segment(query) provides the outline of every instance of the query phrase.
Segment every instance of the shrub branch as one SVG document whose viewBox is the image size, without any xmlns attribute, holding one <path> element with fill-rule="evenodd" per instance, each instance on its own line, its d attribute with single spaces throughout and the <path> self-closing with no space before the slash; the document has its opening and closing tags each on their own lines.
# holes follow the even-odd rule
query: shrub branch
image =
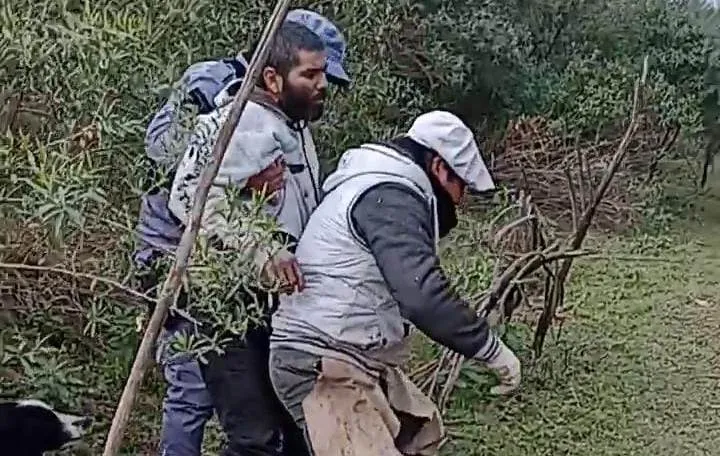
<svg viewBox="0 0 720 456">
<path fill-rule="evenodd" d="M 581 249 L 594 217 L 636 134 L 641 118 L 643 89 L 647 78 L 648 65 L 646 56 L 640 78 L 636 81 L 629 124 L 597 189 L 593 189 L 586 163 L 582 158 L 582 152 L 577 150 L 579 171 L 577 175 L 579 187 L 590 193 L 589 201 L 585 205 L 583 195 L 577 195 L 571 182 L 568 189 L 572 210 L 573 232 L 566 240 L 558 239 L 546 245 L 544 240 L 548 238 L 540 215 L 529 194 L 521 190 L 514 207 L 519 213 L 518 217 L 502 226 L 496 231 L 491 245 L 495 251 L 500 250 L 491 286 L 478 299 L 477 312 L 487 318 L 491 326 L 495 326 L 509 319 L 516 308 L 527 299 L 528 294 L 524 289 L 528 279 L 540 272 L 544 272 L 544 305 L 537 324 L 533 345 L 535 357 L 540 357 L 547 332 L 551 326 L 557 310 L 562 307 L 567 278 L 574 259 L 595 253 Z M 425 365 L 415 374 L 426 378 L 420 381 L 420 386 L 434 396 L 440 409 L 444 410 L 448 400 L 460 375 L 464 357 L 446 348 L 434 364 L 435 368 Z M 505 254 L 503 243 L 507 243 L 512 234 L 522 228 L 526 229 L 524 244 L 531 243 L 531 250 L 514 257 Z M 509 212 L 505 212 L 492 221 L 497 224 Z M 503 262 L 508 262 L 508 258 L 512 258 L 504 269 L 499 266 Z M 570 169 L 564 169 L 570 183 Z"/>
</svg>

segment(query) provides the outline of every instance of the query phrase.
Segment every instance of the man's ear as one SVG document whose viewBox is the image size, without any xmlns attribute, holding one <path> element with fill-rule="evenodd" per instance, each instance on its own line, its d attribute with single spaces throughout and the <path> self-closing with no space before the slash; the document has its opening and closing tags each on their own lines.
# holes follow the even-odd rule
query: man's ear
<svg viewBox="0 0 720 456">
<path fill-rule="evenodd" d="M 277 71 L 274 67 L 267 66 L 263 69 L 262 76 L 264 84 L 267 91 L 276 96 L 278 96 L 282 93 L 283 85 L 283 78 Z"/>
<path fill-rule="evenodd" d="M 436 178 L 441 179 L 444 173 L 443 172 L 446 165 L 444 161 L 437 154 L 431 159 L 430 166 L 430 171 Z"/>
</svg>

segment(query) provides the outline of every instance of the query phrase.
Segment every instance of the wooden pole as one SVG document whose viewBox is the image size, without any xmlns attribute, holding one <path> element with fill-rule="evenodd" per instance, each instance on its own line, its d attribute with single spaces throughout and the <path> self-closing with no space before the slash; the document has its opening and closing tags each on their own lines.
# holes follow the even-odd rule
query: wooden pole
<svg viewBox="0 0 720 456">
<path fill-rule="evenodd" d="M 181 285 L 181 279 L 185 273 L 197 237 L 209 190 L 217 174 L 224 157 L 226 149 L 251 93 L 268 57 L 271 42 L 285 19 L 291 0 L 279 0 L 265 29 L 242 84 L 233 101 L 227 121 L 222 125 L 212 152 L 212 158 L 201 174 L 188 223 L 184 231 L 175 255 L 175 261 L 163 286 L 160 297 L 147 326 L 113 419 L 105 444 L 103 456 L 114 456 L 118 454 L 123 435 L 136 397 L 142 383 L 147 366 L 152 359 L 152 351 L 169 308 Z"/>
</svg>

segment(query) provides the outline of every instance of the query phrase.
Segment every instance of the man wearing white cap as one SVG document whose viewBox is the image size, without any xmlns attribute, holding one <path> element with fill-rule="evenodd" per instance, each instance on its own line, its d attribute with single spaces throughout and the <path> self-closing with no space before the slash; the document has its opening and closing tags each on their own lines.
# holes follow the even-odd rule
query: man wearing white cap
<svg viewBox="0 0 720 456">
<path fill-rule="evenodd" d="M 415 327 L 437 342 L 467 357 L 476 359 L 495 371 L 501 382 L 491 390 L 497 394 L 507 394 L 519 386 L 521 376 L 518 358 L 491 330 L 485 320 L 474 313 L 463 300 L 454 295 L 440 265 L 436 243 L 457 224 L 455 209 L 466 189 L 484 191 L 494 189 L 495 185 L 481 157 L 472 131 L 454 114 L 433 110 L 418 117 L 406 135 L 384 143 L 366 144 L 344 152 L 336 171 L 323 184 L 324 199 L 311 217 L 297 247 L 296 256 L 305 279 L 305 287 L 301 292 L 281 298 L 279 307 L 272 320 L 270 371 L 276 392 L 300 427 L 306 426 L 303 402 L 312 393 L 318 393 L 318 385 L 339 372 L 349 369 L 364 378 L 375 378 L 394 409 L 389 391 L 400 387 L 388 385 L 389 379 L 398 377 L 390 372 L 403 362 L 411 329 Z M 402 388 L 413 390 L 406 382 Z"/>
</svg>

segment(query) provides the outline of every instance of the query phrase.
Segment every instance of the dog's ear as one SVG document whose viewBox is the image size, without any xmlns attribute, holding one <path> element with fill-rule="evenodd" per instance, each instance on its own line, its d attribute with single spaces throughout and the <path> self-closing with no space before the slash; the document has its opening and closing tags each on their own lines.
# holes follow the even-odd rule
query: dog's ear
<svg viewBox="0 0 720 456">
<path fill-rule="evenodd" d="M 90 424 L 92 418 L 56 412 L 54 413 L 61 425 L 63 430 L 68 437 L 68 441 L 63 446 L 67 446 L 80 439 L 84 434 L 84 427 Z"/>
</svg>

